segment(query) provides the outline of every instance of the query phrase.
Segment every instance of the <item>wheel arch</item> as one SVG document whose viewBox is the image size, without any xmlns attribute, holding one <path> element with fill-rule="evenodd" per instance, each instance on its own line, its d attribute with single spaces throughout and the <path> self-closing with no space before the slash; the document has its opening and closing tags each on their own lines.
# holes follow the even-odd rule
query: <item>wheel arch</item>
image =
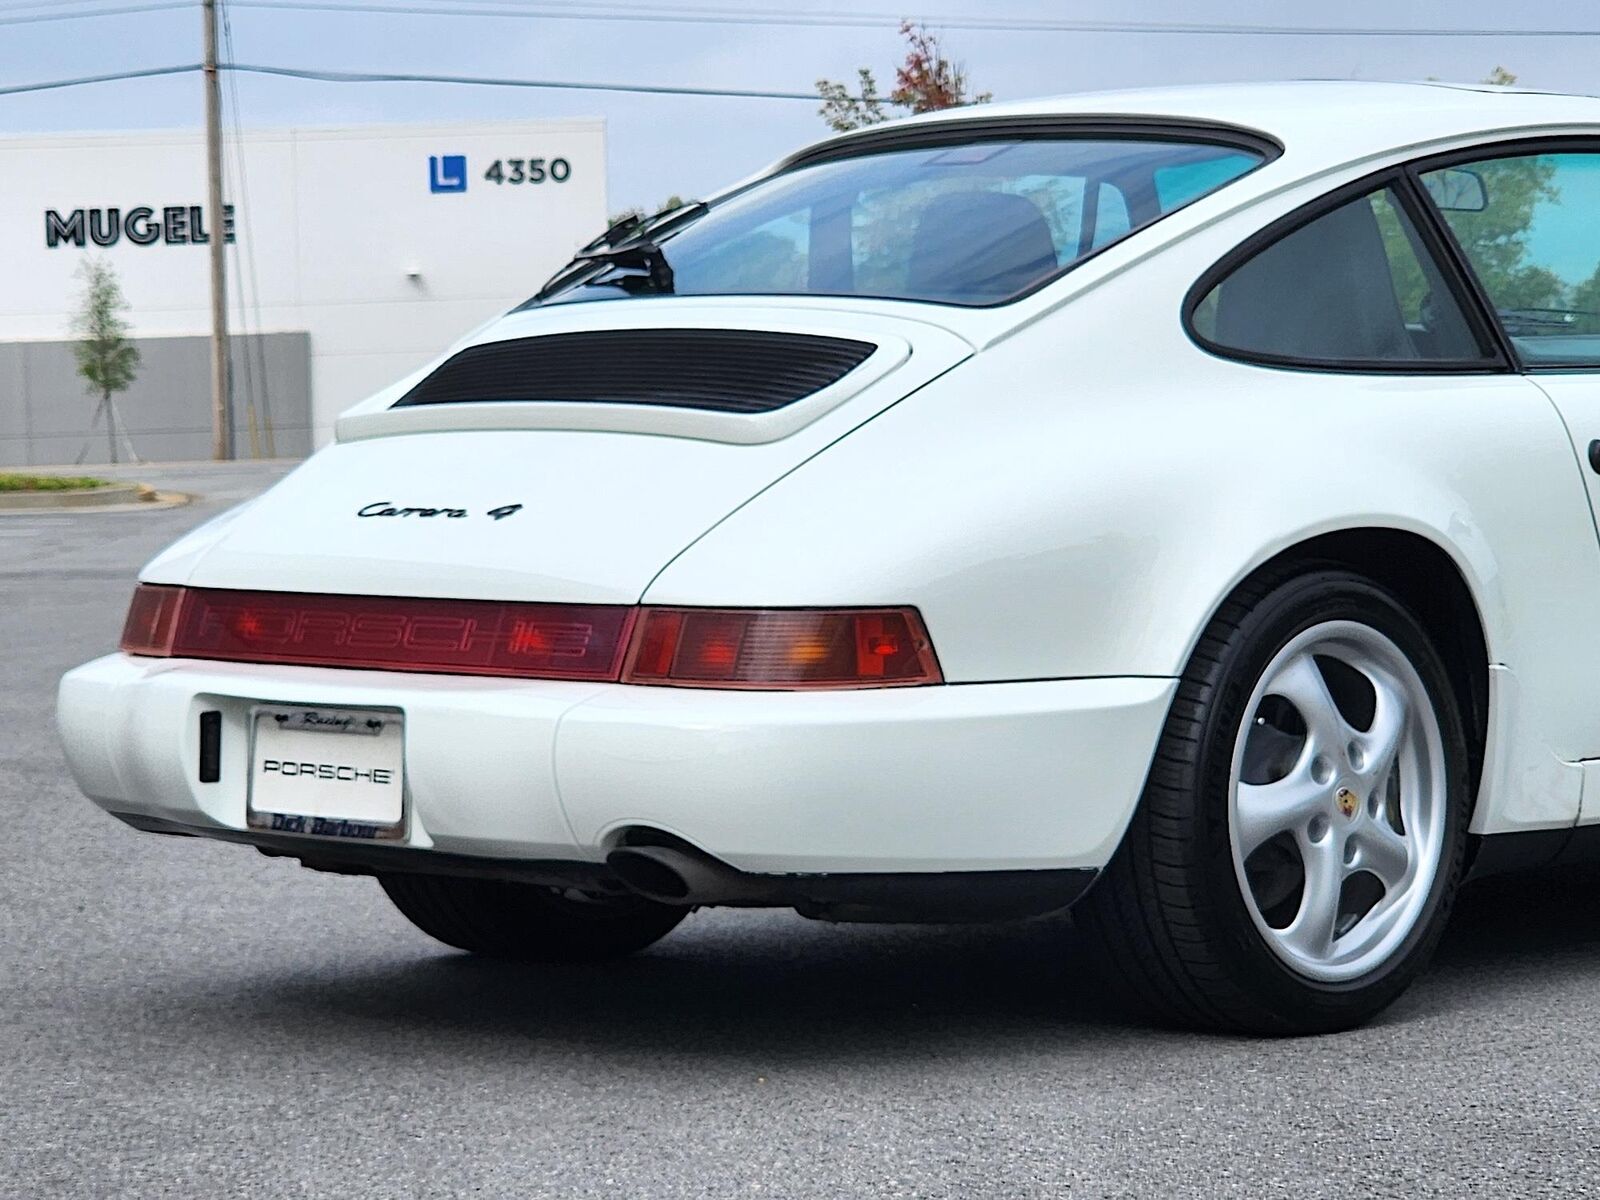
<svg viewBox="0 0 1600 1200">
<path fill-rule="evenodd" d="M 1488 634 L 1477 595 L 1457 559 L 1437 541 L 1413 531 L 1390 527 L 1362 526 L 1324 532 L 1297 541 L 1261 562 L 1228 592 L 1264 575 L 1291 572 L 1299 566 L 1337 564 L 1365 577 L 1394 593 L 1422 624 L 1443 657 L 1466 728 L 1470 759 L 1470 787 L 1475 800 L 1479 796 L 1491 727 Z"/>
<path fill-rule="evenodd" d="M 1366 975 L 1319 991 L 1281 962 L 1272 962 L 1265 941 L 1239 929 L 1231 897 L 1250 901 L 1237 850 L 1227 854 L 1233 818 L 1219 811 L 1216 784 L 1236 770 L 1228 731 L 1251 719 L 1252 683 L 1235 687 L 1239 655 L 1249 653 L 1248 616 L 1263 604 L 1265 627 L 1255 629 L 1256 639 L 1298 629 L 1296 611 L 1268 602 L 1280 586 L 1342 569 L 1372 581 L 1408 607 L 1440 648 L 1452 689 L 1465 689 L 1463 708 L 1474 772 L 1482 772 L 1481 716 L 1487 714 L 1488 639 L 1468 575 L 1446 547 L 1421 533 L 1383 527 L 1357 527 L 1311 533 L 1264 557 L 1230 586 L 1205 624 L 1216 636 L 1200 638 L 1184 664 L 1188 710 L 1168 722 L 1160 752 L 1168 764 L 1153 775 L 1116 856 L 1083 900 L 1082 919 L 1094 949 L 1116 970 L 1130 1000 L 1152 1002 L 1176 1020 L 1271 1034 L 1321 1032 L 1350 1027 L 1390 1001 L 1424 962 L 1443 929 L 1454 883 L 1462 877 L 1473 852 L 1469 814 L 1453 813 L 1435 876 L 1405 940 Z M 1483 674 L 1482 705 L 1472 699 L 1474 672 Z M 1314 599 L 1314 588 L 1301 586 L 1298 600 Z"/>
</svg>

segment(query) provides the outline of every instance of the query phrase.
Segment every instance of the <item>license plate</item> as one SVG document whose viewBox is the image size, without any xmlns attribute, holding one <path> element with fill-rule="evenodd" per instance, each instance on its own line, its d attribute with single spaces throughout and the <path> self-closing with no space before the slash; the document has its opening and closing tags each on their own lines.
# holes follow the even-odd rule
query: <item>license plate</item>
<svg viewBox="0 0 1600 1200">
<path fill-rule="evenodd" d="M 403 717 L 392 710 L 341 709 L 264 706 L 253 710 L 247 815 L 250 826 L 288 833 L 371 839 L 398 838 L 403 832 L 404 804 Z"/>
</svg>

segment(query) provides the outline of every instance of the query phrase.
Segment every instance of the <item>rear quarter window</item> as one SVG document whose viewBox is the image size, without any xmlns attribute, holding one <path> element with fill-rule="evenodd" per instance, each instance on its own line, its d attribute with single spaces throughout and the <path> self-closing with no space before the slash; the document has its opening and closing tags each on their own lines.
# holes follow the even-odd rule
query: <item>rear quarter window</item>
<svg viewBox="0 0 1600 1200">
<path fill-rule="evenodd" d="M 1230 266 L 1204 288 L 1189 317 L 1191 332 L 1204 347 L 1224 356 L 1277 365 L 1374 370 L 1411 370 L 1464 365 L 1479 368 L 1494 361 L 1494 352 L 1469 321 L 1397 191 L 1385 185 L 1290 226 Z"/>
</svg>

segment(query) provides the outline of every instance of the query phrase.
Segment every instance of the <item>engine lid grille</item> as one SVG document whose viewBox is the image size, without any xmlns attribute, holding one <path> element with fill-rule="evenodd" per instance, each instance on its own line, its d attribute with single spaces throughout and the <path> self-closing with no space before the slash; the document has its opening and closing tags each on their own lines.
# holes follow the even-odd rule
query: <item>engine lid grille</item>
<svg viewBox="0 0 1600 1200">
<path fill-rule="evenodd" d="M 877 348 L 874 343 L 838 337 L 757 330 L 699 329 L 631 329 L 554 334 L 479 344 L 459 351 L 397 401 L 393 407 L 490 402 L 576 402 L 668 406 L 731 413 L 760 414 L 780 409 L 837 382 L 867 359 Z"/>
</svg>

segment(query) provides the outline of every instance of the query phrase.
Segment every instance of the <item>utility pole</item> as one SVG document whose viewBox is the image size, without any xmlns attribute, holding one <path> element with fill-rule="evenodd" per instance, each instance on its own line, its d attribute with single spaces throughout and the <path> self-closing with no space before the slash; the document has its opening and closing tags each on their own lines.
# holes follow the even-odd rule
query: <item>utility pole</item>
<svg viewBox="0 0 1600 1200">
<path fill-rule="evenodd" d="M 226 221 L 223 203 L 220 96 L 217 57 L 217 0 L 202 0 L 204 43 L 203 78 L 204 83 L 208 188 L 207 193 L 207 214 L 210 272 L 212 329 L 211 340 L 211 370 L 213 429 L 213 459 L 222 460 L 233 458 L 233 434 L 229 390 L 229 363 L 225 275 Z"/>
</svg>

